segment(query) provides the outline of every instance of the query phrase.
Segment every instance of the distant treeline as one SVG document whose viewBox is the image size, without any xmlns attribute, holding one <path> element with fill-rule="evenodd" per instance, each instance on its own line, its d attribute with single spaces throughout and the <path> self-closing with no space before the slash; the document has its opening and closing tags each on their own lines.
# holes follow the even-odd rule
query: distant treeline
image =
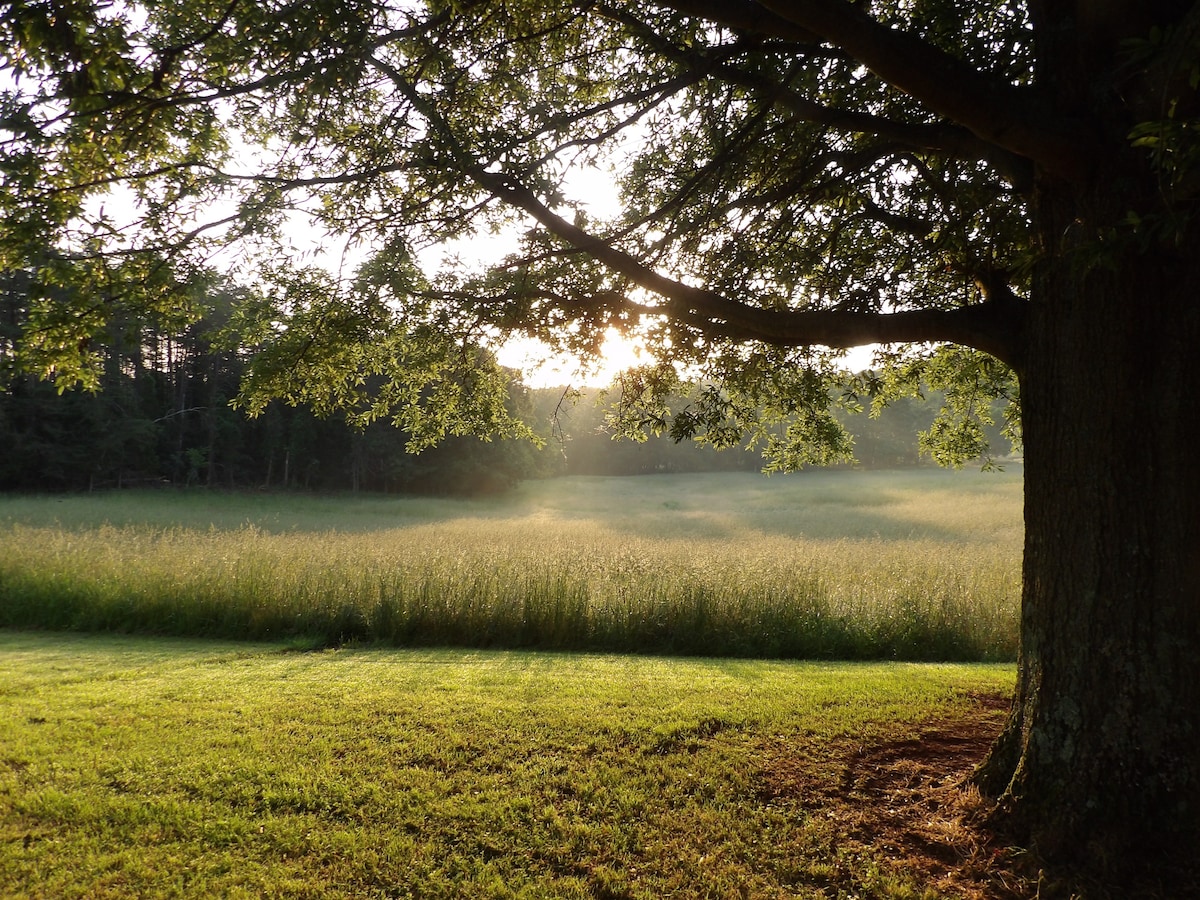
<svg viewBox="0 0 1200 900">
<path fill-rule="evenodd" d="M 124 353 L 107 365 L 98 393 L 68 391 L 60 395 L 52 385 L 26 376 L 9 380 L 0 398 L 0 491 L 69 491 L 159 485 L 333 491 L 337 490 L 448 494 L 494 492 L 541 473 L 545 454 L 526 442 L 455 437 L 417 455 L 405 452 L 408 435 L 384 422 L 360 430 L 336 418 L 319 419 L 307 408 L 274 403 L 255 419 L 231 407 L 243 369 L 237 355 L 213 351 L 199 333 L 160 338 L 144 347 L 134 360 Z M 527 393 L 514 385 L 514 402 L 524 402 Z"/>
<path fill-rule="evenodd" d="M 526 479 L 562 475 L 621 475 L 715 471 L 757 471 L 764 463 L 757 451 L 715 449 L 662 436 L 639 442 L 616 440 L 604 429 L 604 409 L 594 394 L 564 402 L 562 389 L 528 389 L 513 381 L 512 405 L 547 437 L 543 448 L 519 441 L 455 437 L 417 455 L 406 452 L 407 434 L 387 423 L 374 423 L 362 431 L 336 418 L 319 419 L 305 408 L 273 404 L 258 418 L 250 419 L 228 405 L 240 378 L 238 359 L 173 341 L 157 365 L 107 373 L 100 393 L 57 392 L 52 385 L 25 377 L 14 379 L 0 395 L 0 489 L 27 491 L 81 490 L 152 485 L 461 495 L 500 492 Z M 916 432 L 929 426 L 937 407 L 932 401 L 904 400 L 874 419 L 856 415 L 847 419 L 860 465 L 871 468 L 898 468 L 931 464 L 917 455 Z"/>
<path fill-rule="evenodd" d="M 758 450 L 730 449 L 720 451 L 688 440 L 678 444 L 667 436 L 649 436 L 644 443 L 614 438 L 605 427 L 605 403 L 598 392 L 583 395 L 575 402 L 561 402 L 564 392 L 562 388 L 530 391 L 530 397 L 538 423 L 553 422 L 555 435 L 545 450 L 557 454 L 553 474 L 588 475 L 624 475 L 724 471 L 760 471 L 766 463 Z M 929 428 L 941 405 L 941 395 L 931 394 L 924 399 L 902 399 L 895 402 L 874 419 L 864 415 L 843 415 L 842 422 L 855 439 L 855 456 L 860 466 L 876 469 L 907 468 L 935 464 L 918 453 L 917 433 Z M 1001 454 L 1010 446 L 995 428 L 989 436 L 992 447 Z M 688 401 L 680 397 L 672 407 L 682 408 Z"/>
<path fill-rule="evenodd" d="M 274 403 L 253 420 L 231 406 L 245 370 L 244 351 L 221 348 L 211 337 L 220 327 L 219 315 L 182 328 L 140 319 L 114 323 L 98 350 L 103 361 L 99 392 L 59 391 L 51 384 L 12 371 L 5 358 L 23 310 L 22 293 L 9 279 L 0 299 L 0 491 L 69 491 L 155 485 L 330 491 L 365 491 L 453 495 L 498 492 L 526 479 L 559 475 L 604 475 L 731 470 L 756 471 L 764 464 L 757 451 L 718 450 L 688 442 L 677 444 L 664 435 L 640 443 L 614 439 L 604 428 L 604 411 L 595 394 L 568 399 L 563 389 L 528 389 L 514 372 L 509 401 L 511 409 L 546 437 L 542 449 L 522 441 L 455 437 L 417 455 L 406 452 L 407 434 L 383 421 L 360 430 L 336 418 L 319 419 L 307 408 Z M 920 466 L 915 434 L 931 423 L 937 403 L 907 400 L 893 405 L 878 420 L 858 415 L 847 418 L 861 465 L 878 468 Z"/>
</svg>

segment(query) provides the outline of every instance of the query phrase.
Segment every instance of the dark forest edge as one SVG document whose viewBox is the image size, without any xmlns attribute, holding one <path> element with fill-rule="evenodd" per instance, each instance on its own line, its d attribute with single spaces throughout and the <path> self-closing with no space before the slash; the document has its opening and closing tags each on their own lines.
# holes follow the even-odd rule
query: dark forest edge
<svg viewBox="0 0 1200 900">
<path fill-rule="evenodd" d="M 605 399 L 598 389 L 564 401 L 565 388 L 527 388 L 514 381 L 509 398 L 516 412 L 546 439 L 542 447 L 515 438 L 489 441 L 455 435 L 416 455 L 406 449 L 408 434 L 384 421 L 359 429 L 337 417 L 319 418 L 306 408 L 274 404 L 253 420 L 228 405 L 229 392 L 236 387 L 236 373 L 212 368 L 178 382 L 167 372 L 145 372 L 137 376 L 115 375 L 98 394 L 68 392 L 61 395 L 50 384 L 25 377 L 12 381 L 0 395 L 0 441 L 7 449 L 0 463 L 0 490 L 61 492 L 165 486 L 255 490 L 365 491 L 395 494 L 475 496 L 507 491 L 526 479 L 570 475 L 622 475 L 760 470 L 765 462 L 758 450 L 723 450 L 658 434 L 642 442 L 616 439 L 605 423 Z M 939 397 L 932 392 L 923 399 L 902 399 L 875 418 L 845 416 L 845 425 L 854 438 L 856 461 L 865 468 L 905 468 L 936 464 L 920 454 L 913 434 L 929 428 L 939 408 Z M 1004 446 L 997 433 L 992 446 Z"/>
<path fill-rule="evenodd" d="M 271 402 L 255 417 L 232 405 L 247 379 L 247 351 L 218 343 L 211 319 L 176 330 L 157 328 L 144 321 L 113 327 L 95 391 L 67 390 L 0 364 L 0 446 L 0 490 L 61 492 L 166 486 L 254 490 L 362 491 L 399 494 L 476 496 L 506 491 L 526 479 L 568 475 L 625 475 L 719 471 L 758 471 L 766 464 L 760 449 L 737 447 L 721 451 L 708 444 L 651 434 L 644 441 L 618 440 L 610 416 L 623 397 L 619 383 L 608 389 L 529 388 L 514 370 L 508 383 L 507 410 L 544 439 L 540 447 L 531 440 L 450 435 L 419 453 L 410 452 L 410 433 L 382 419 L 361 427 L 342 414 L 319 416 L 308 403 Z M 934 463 L 922 455 L 914 435 L 930 429 L 943 405 L 941 392 L 925 391 L 920 397 L 895 399 L 875 417 L 839 413 L 853 439 L 856 463 L 868 468 L 906 468 Z M 0 328 L 0 344 L 13 338 L 22 321 L 20 293 L 9 285 Z M 1010 446 L 998 427 L 985 428 L 984 443 L 1000 452 Z M 668 402 L 676 410 L 689 409 L 696 397 L 677 395 Z"/>
</svg>

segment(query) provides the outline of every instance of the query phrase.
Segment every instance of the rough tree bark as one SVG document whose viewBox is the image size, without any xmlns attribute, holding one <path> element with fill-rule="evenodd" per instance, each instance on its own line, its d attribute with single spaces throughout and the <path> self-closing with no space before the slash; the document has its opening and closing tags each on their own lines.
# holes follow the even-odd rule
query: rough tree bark
<svg viewBox="0 0 1200 900">
<path fill-rule="evenodd" d="M 1200 228 L 1177 213 L 1144 155 L 1128 147 L 1127 127 L 1117 121 L 1107 145 L 1121 149 L 1080 183 L 1045 178 L 1037 188 L 1033 209 L 1044 254 L 1035 277 L 1019 369 L 1025 442 L 1025 557 L 1019 682 L 1010 723 L 978 777 L 983 788 L 999 796 L 998 816 L 1046 857 L 1085 865 L 1109 875 L 1134 874 L 1140 864 L 1160 865 L 1176 852 L 1195 861 L 1200 850 L 1200 464 L 1200 396 L 1194 383 L 1200 358 Z M 1149 224 L 1139 231 L 1127 226 L 1130 211 Z"/>
<path fill-rule="evenodd" d="M 1120 863 L 1161 852 L 1164 843 L 1196 846 L 1200 816 L 1200 467 L 1193 457 L 1200 445 L 1200 398 L 1193 384 L 1200 345 L 1200 258 L 1165 260 L 1161 254 L 1148 254 L 1071 279 L 1068 265 L 1044 279 L 1035 302 L 1021 379 L 1025 440 L 1026 534 L 1020 675 L 1012 721 L 984 771 L 984 785 L 999 793 L 1017 825 L 1049 856 Z"/>
</svg>

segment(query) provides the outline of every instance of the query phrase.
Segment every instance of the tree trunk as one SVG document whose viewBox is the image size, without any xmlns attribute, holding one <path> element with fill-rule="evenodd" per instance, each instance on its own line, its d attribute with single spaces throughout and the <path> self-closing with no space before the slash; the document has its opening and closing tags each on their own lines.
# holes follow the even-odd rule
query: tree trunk
<svg viewBox="0 0 1200 900">
<path fill-rule="evenodd" d="M 1132 208 L 1166 218 L 1154 184 L 1131 191 L 1127 157 L 1122 192 L 1112 171 L 1087 187 L 1043 186 L 1034 209 L 1047 253 L 1035 277 L 1026 349 L 1020 372 L 1025 445 L 1026 535 L 1019 682 L 1010 724 L 980 772 L 981 787 L 1000 797 L 999 816 L 1044 857 L 1081 865 L 1112 875 L 1131 875 L 1140 863 L 1161 864 L 1171 853 L 1200 851 L 1200 464 L 1200 395 L 1193 384 L 1200 356 L 1200 228 L 1162 241 L 1121 225 Z"/>
</svg>

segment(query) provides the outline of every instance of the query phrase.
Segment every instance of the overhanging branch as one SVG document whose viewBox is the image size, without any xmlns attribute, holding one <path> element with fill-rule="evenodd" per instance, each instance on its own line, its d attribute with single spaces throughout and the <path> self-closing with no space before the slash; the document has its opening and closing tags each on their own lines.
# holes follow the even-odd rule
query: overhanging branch
<svg viewBox="0 0 1200 900">
<path fill-rule="evenodd" d="M 839 131 L 875 135 L 883 139 L 903 144 L 914 150 L 942 154 L 961 159 L 976 159 L 987 163 L 1008 180 L 1019 193 L 1028 193 L 1032 183 L 1032 171 L 1026 159 L 979 137 L 966 128 L 944 123 L 905 123 L 858 111 L 827 106 L 811 100 L 783 85 L 777 84 L 732 66 L 721 66 L 714 69 L 713 76 L 731 83 L 757 90 L 765 97 L 801 120 L 827 126 Z"/>
<path fill-rule="evenodd" d="M 665 4 L 686 14 L 718 22 L 730 28 L 749 34 L 782 39 L 799 43 L 817 43 L 822 40 L 818 34 L 770 11 L 764 4 L 747 0 L 735 0 L 731 3 L 720 0 L 676 0 Z"/>
<path fill-rule="evenodd" d="M 817 344 L 846 349 L 871 343 L 954 342 L 983 350 L 1015 367 L 1019 362 L 1024 305 L 1004 284 L 985 285 L 985 302 L 948 310 L 919 310 L 891 313 L 856 313 L 847 311 L 756 307 L 664 276 L 606 240 L 592 234 L 555 213 L 528 188 L 509 173 L 484 168 L 465 151 L 448 122 L 402 73 L 380 60 L 371 60 L 371 64 L 386 74 L 444 140 L 462 174 L 499 199 L 527 213 L 552 234 L 665 301 L 663 306 L 641 305 L 622 297 L 620 302 L 633 313 L 668 316 L 704 332 L 735 340 L 754 340 L 787 347 Z"/>
<path fill-rule="evenodd" d="M 1091 168 L 1091 143 L 1083 129 L 1056 119 L 1035 90 L 1019 87 L 992 76 L 937 48 L 912 33 L 889 28 L 847 0 L 763 0 L 756 4 L 724 4 L 678 0 L 666 0 L 665 5 L 688 14 L 701 15 L 733 28 L 747 27 L 748 5 L 760 7 L 762 21 L 789 23 L 799 34 L 810 33 L 842 49 L 881 78 L 923 103 L 928 109 L 965 128 L 984 141 L 1031 160 L 1056 176 L 1074 180 Z"/>
<path fill-rule="evenodd" d="M 543 204 L 533 193 L 505 174 L 476 171 L 470 175 L 481 185 L 505 201 L 526 211 L 549 231 L 629 279 L 633 284 L 657 294 L 667 302 L 662 306 L 643 305 L 623 297 L 618 300 L 627 311 L 648 315 L 667 315 L 707 334 L 735 340 L 753 340 L 781 346 L 824 345 L 840 349 L 876 343 L 948 342 L 962 344 L 987 352 L 1015 367 L 1019 362 L 1024 305 L 1006 286 L 996 283 L 985 286 L 985 302 L 948 310 L 918 310 L 889 313 L 861 313 L 833 310 L 793 309 L 769 309 L 748 305 L 708 290 L 698 288 L 661 275 L 618 248 L 563 219 Z"/>
<path fill-rule="evenodd" d="M 604 15 L 619 21 L 648 41 L 659 51 L 685 66 L 698 77 L 709 77 L 748 89 L 800 120 L 823 125 L 841 132 L 877 135 L 886 140 L 902 143 L 913 149 L 986 162 L 1010 182 L 1019 193 L 1027 193 L 1032 185 L 1032 167 L 1027 159 L 977 135 L 964 126 L 941 122 L 903 122 L 861 111 L 834 107 L 812 100 L 783 83 L 769 79 L 756 72 L 744 69 L 731 62 L 732 53 L 740 44 L 724 45 L 716 56 L 701 48 L 679 46 L 656 32 L 645 22 L 627 10 L 601 6 Z M 676 4 L 676 8 L 684 5 L 698 13 L 703 9 L 713 10 L 714 4 L 704 3 Z M 720 6 L 736 8 L 736 3 Z"/>
</svg>

